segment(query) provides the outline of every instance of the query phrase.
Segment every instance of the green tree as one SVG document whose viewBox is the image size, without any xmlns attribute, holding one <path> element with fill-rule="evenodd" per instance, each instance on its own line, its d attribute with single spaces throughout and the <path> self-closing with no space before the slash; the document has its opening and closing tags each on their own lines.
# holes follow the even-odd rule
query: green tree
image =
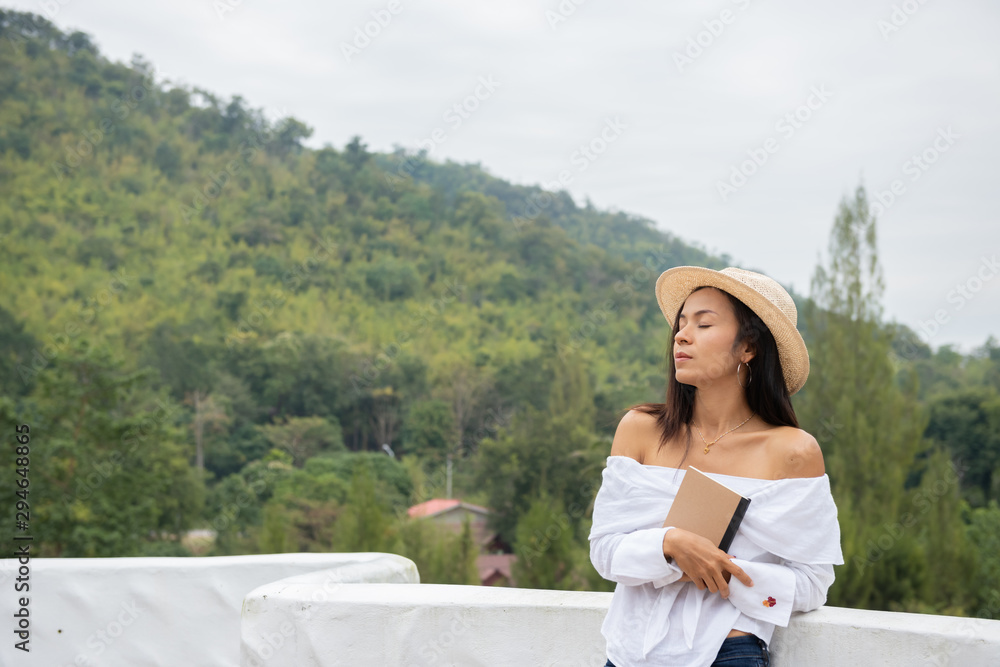
<svg viewBox="0 0 1000 667">
<path fill-rule="evenodd" d="M 456 550 L 457 560 L 454 570 L 459 580 L 455 583 L 479 584 L 479 577 L 477 565 L 479 550 L 473 535 L 470 518 L 466 516 L 463 520 L 461 532 L 458 537 Z"/>
<path fill-rule="evenodd" d="M 905 519 L 914 515 L 905 481 L 918 453 L 926 448 L 922 436 L 928 419 L 916 401 L 917 379 L 911 372 L 897 382 L 891 357 L 892 339 L 880 323 L 884 285 L 877 250 L 876 219 L 871 215 L 864 187 L 858 187 L 853 198 L 842 200 L 829 238 L 829 264 L 817 266 L 812 283 L 812 300 L 805 309 L 805 324 L 810 336 L 811 374 L 796 405 L 803 428 L 815 435 L 822 447 L 840 519 L 846 564 L 838 569 L 836 581 L 829 594 L 830 605 L 883 609 L 912 603 L 921 593 L 920 575 L 927 567 L 917 536 L 920 522 L 934 518 L 921 515 L 916 524 Z"/>
<path fill-rule="evenodd" d="M 260 553 L 285 553 L 295 551 L 296 538 L 291 533 L 286 516 L 281 507 L 270 502 L 264 507 L 263 523 L 260 534 L 259 543 Z"/>
<path fill-rule="evenodd" d="M 422 583 L 474 585 L 480 583 L 476 564 L 479 551 L 473 537 L 470 523 L 467 518 L 463 523 L 461 532 L 456 532 L 449 526 L 438 524 L 427 518 L 413 519 L 403 516 L 395 530 L 394 544 L 392 551 L 413 561 L 417 567 Z"/>
<path fill-rule="evenodd" d="M 257 552 L 262 545 L 253 539 L 253 535 L 263 524 L 264 508 L 279 490 L 284 480 L 297 472 L 291 465 L 291 455 L 281 450 L 273 449 L 263 457 L 246 465 L 238 472 L 221 479 L 210 491 L 203 522 L 217 533 L 212 555 L 226 555 Z"/>
<path fill-rule="evenodd" d="M 917 537 L 925 557 L 927 577 L 919 598 L 931 613 L 963 615 L 974 606 L 979 585 L 975 578 L 978 562 L 975 546 L 968 538 L 966 526 L 962 520 L 963 506 L 968 507 L 962 500 L 958 474 L 946 450 L 937 447 L 926 457 L 921 483 L 913 491 L 911 506 L 918 530 Z"/>
<path fill-rule="evenodd" d="M 414 402 L 410 407 L 401 434 L 404 452 L 417 455 L 427 461 L 442 462 L 451 448 L 455 432 L 455 426 L 451 406 L 444 401 L 435 399 Z"/>
<path fill-rule="evenodd" d="M 204 503 L 204 484 L 190 464 L 191 453 L 178 421 L 183 410 L 164 395 L 154 394 L 145 383 L 152 370 L 129 370 L 108 348 L 80 337 L 38 375 L 36 391 L 30 396 L 33 446 L 30 459 L 32 532 L 43 556 L 104 557 L 138 555 L 151 535 L 165 531 L 177 536 L 196 522 Z M 13 470 L 5 463 L 5 481 L 12 487 Z"/>
<path fill-rule="evenodd" d="M 995 501 L 991 501 L 986 507 L 974 509 L 970 513 L 970 518 L 967 529 L 970 541 L 977 547 L 979 559 L 973 578 L 977 589 L 977 598 L 974 608 L 969 610 L 973 615 L 981 618 L 1000 619 L 1000 505 Z"/>
<path fill-rule="evenodd" d="M 334 548 L 339 551 L 356 552 L 373 552 L 385 550 L 389 537 L 390 519 L 389 508 L 377 491 L 375 478 L 370 466 L 362 464 L 356 467 L 352 477 L 347 501 L 342 508 L 334 529 L 333 542 Z"/>
<path fill-rule="evenodd" d="M 602 466 L 610 445 L 592 434 L 593 398 L 579 355 L 558 355 L 554 347 L 546 362 L 552 378 L 547 409 L 527 406 L 514 418 L 510 428 L 500 429 L 497 436 L 483 440 L 475 458 L 478 487 L 484 491 L 493 514 L 490 522 L 507 542 L 514 542 L 515 528 L 534 500 L 544 495 L 559 501 L 566 510 L 575 534 L 581 520 L 588 512 L 600 483 Z"/>
<path fill-rule="evenodd" d="M 339 425 L 321 417 L 291 417 L 282 423 L 265 425 L 258 427 L 272 445 L 287 452 L 292 455 L 294 465 L 299 468 L 310 458 L 324 452 L 332 453 L 344 451 L 343 437 Z"/>
<path fill-rule="evenodd" d="M 575 574 L 574 541 L 574 528 L 560 499 L 552 499 L 543 494 L 531 503 L 528 510 L 518 521 L 515 533 L 515 552 L 517 557 L 512 567 L 512 575 L 518 586 L 528 588 L 579 590 L 581 582 Z"/>
<path fill-rule="evenodd" d="M 984 506 L 990 499 L 1000 499 L 1000 392 L 990 386 L 980 387 L 968 387 L 938 395 L 929 402 L 930 416 L 926 436 L 946 446 L 953 459 L 960 463 L 964 473 L 965 496 L 973 506 Z"/>
<path fill-rule="evenodd" d="M 6 309 L 0 306 L 0 396 L 18 396 L 30 393 L 34 384 L 35 373 L 32 364 L 33 353 L 38 354 L 38 342 L 29 334 L 24 331 L 24 323 L 19 321 Z"/>
</svg>

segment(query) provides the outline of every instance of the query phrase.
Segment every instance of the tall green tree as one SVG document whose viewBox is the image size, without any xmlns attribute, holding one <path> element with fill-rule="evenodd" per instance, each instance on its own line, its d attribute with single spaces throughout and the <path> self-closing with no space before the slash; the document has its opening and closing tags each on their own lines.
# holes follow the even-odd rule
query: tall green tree
<svg viewBox="0 0 1000 667">
<path fill-rule="evenodd" d="M 941 517 L 918 511 L 905 482 L 918 454 L 927 447 L 922 437 L 928 418 L 917 402 L 917 377 L 905 369 L 898 382 L 891 356 L 892 340 L 881 323 L 884 283 L 878 257 L 876 220 L 871 213 L 864 188 L 859 186 L 852 197 L 841 200 L 830 236 L 827 263 L 817 266 L 811 285 L 811 301 L 804 310 L 804 322 L 810 337 L 811 374 L 796 404 L 802 427 L 814 434 L 823 449 L 841 524 L 845 565 L 839 568 L 829 595 L 830 605 L 883 609 L 912 603 L 920 597 L 927 564 L 919 538 L 920 530 L 934 530 L 927 523 Z"/>
<path fill-rule="evenodd" d="M 268 554 L 275 553 L 285 553 L 296 551 L 296 540 L 288 524 L 286 517 L 277 504 L 269 503 L 264 507 L 263 522 L 259 538 L 259 545 L 260 553 Z"/>
<path fill-rule="evenodd" d="M 391 523 L 390 509 L 377 492 L 375 477 L 370 465 L 365 464 L 356 466 L 352 477 L 347 501 L 343 507 L 335 525 L 333 539 L 334 548 L 339 551 L 383 551 L 387 545 Z"/>
<path fill-rule="evenodd" d="M 953 615 L 962 615 L 972 612 L 977 599 L 977 593 L 983 586 L 996 585 L 1000 582 L 980 579 L 977 575 L 979 556 L 962 517 L 968 506 L 962 499 L 958 471 L 944 448 L 936 447 L 925 457 L 920 484 L 912 490 L 911 511 L 916 518 L 914 522 L 918 540 L 926 560 L 927 576 L 917 598 L 922 602 L 918 610 Z"/>
<path fill-rule="evenodd" d="M 574 552 L 574 527 L 570 521 L 561 500 L 542 495 L 532 502 L 528 510 L 518 521 L 515 533 L 515 552 L 517 557 L 512 567 L 512 576 L 519 587 L 549 589 L 574 590 L 581 588 L 582 578 L 576 574 Z"/>
</svg>

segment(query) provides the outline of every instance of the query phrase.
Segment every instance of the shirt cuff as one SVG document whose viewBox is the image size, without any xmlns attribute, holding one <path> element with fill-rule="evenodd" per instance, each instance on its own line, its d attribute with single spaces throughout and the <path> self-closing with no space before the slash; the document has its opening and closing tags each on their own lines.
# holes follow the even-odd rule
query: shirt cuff
<svg viewBox="0 0 1000 667">
<path fill-rule="evenodd" d="M 661 528 L 638 530 L 626 535 L 617 548 L 613 557 L 612 570 L 618 576 L 636 581 L 650 582 L 658 588 L 680 579 L 683 573 L 674 563 L 668 563 L 663 553 L 663 539 L 669 527 Z"/>
<path fill-rule="evenodd" d="M 789 568 L 778 564 L 747 561 L 739 558 L 731 558 L 733 562 L 745 571 L 754 584 L 750 588 L 734 576 L 729 579 L 729 601 L 747 616 L 779 626 L 786 627 L 789 621 L 794 599 L 796 580 L 794 572 Z"/>
</svg>

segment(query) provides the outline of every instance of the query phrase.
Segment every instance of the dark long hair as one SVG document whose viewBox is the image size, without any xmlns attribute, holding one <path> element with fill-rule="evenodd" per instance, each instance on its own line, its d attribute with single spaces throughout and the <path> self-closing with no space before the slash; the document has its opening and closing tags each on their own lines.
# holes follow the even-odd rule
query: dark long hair
<svg viewBox="0 0 1000 667">
<path fill-rule="evenodd" d="M 738 331 L 730 351 L 735 353 L 742 343 L 748 342 L 756 352 L 749 364 L 753 378 L 745 390 L 747 401 L 752 410 L 767 423 L 778 426 L 799 426 L 784 379 L 776 343 L 770 331 L 757 314 L 738 299 L 724 290 L 720 290 L 728 297 L 738 322 Z M 687 430 L 687 439 L 683 461 L 691 446 L 691 430 L 682 428 L 692 422 L 696 386 L 678 383 L 673 352 L 674 337 L 679 327 L 679 319 L 682 306 L 675 317 L 666 353 L 668 370 L 666 397 L 665 403 L 644 403 L 628 407 L 622 415 L 633 409 L 655 416 L 660 433 L 659 449 L 683 430 Z M 703 289 L 708 286 L 701 286 L 691 292 Z"/>
</svg>

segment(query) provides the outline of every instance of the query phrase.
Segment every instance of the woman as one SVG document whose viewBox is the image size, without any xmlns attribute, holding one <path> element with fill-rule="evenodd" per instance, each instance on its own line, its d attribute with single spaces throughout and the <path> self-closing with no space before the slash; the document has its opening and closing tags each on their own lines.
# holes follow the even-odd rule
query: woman
<svg viewBox="0 0 1000 667">
<path fill-rule="evenodd" d="M 833 565 L 843 564 L 837 516 L 821 451 L 814 437 L 800 429 L 789 398 L 803 386 L 809 373 L 808 352 L 796 328 L 797 312 L 791 297 L 777 282 L 761 274 L 730 267 L 721 271 L 685 266 L 664 271 L 655 285 L 658 302 L 673 331 L 666 404 L 643 404 L 628 411 L 619 424 L 594 506 L 590 559 L 601 576 L 618 584 L 601 631 L 607 641 L 607 666 L 672 665 L 768 665 L 768 646 L 775 626 L 787 626 L 791 611 L 808 611 L 821 606 L 834 579 Z M 752 500 L 727 554 L 696 533 L 663 524 L 681 479 L 691 465 Z"/>
</svg>

